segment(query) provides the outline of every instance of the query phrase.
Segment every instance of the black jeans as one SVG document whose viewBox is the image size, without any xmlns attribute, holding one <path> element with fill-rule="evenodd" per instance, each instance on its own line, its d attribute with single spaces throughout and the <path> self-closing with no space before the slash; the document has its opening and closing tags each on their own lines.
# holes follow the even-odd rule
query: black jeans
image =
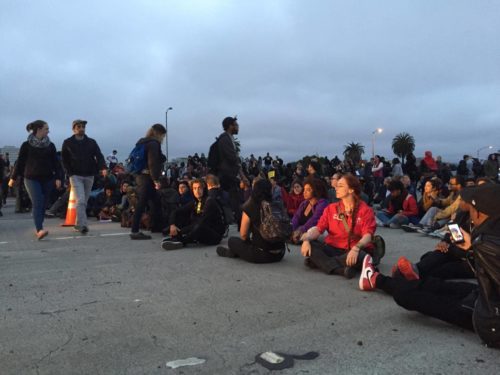
<svg viewBox="0 0 500 375">
<path fill-rule="evenodd" d="M 343 249 L 339 249 L 317 241 L 311 241 L 311 251 L 310 260 L 319 268 L 328 274 L 338 274 L 343 275 L 346 266 L 346 262 L 348 251 Z M 363 251 L 360 251 L 356 263 L 352 268 L 361 269 L 363 260 L 367 253 Z"/>
<path fill-rule="evenodd" d="M 221 189 L 227 192 L 229 199 L 229 203 L 233 212 L 234 218 L 239 230 L 241 222 L 242 212 L 240 204 L 239 189 L 239 182 L 236 177 L 220 175 L 219 177 L 221 186 Z"/>
<path fill-rule="evenodd" d="M 194 242 L 198 242 L 210 246 L 219 244 L 222 239 L 223 235 L 222 235 L 206 224 L 193 223 L 188 225 L 181 228 L 180 235 L 178 239 L 185 244 Z"/>
<path fill-rule="evenodd" d="M 451 282 L 431 277 L 423 279 L 409 281 L 402 278 L 392 278 L 380 274 L 376 280 L 376 287 L 392 295 L 396 303 L 407 310 L 420 312 L 421 313 L 461 327 L 469 330 L 473 330 L 472 317 L 473 309 L 467 297 L 470 297 L 472 292 L 476 290 L 477 286 L 471 283 L 463 282 Z"/>
<path fill-rule="evenodd" d="M 238 237 L 230 237 L 228 241 L 228 245 L 229 249 L 233 252 L 239 257 L 249 262 L 254 263 L 271 263 L 281 261 L 285 253 L 285 249 L 277 250 L 272 250 L 272 253 L 261 249 L 255 246 L 250 242 L 244 241 Z"/>
<path fill-rule="evenodd" d="M 137 202 L 133 218 L 131 232 L 135 233 L 139 232 L 141 217 L 148 205 L 151 221 L 151 230 L 162 230 L 161 220 L 162 222 L 161 213 L 161 203 L 153 182 L 149 175 L 140 174 L 136 176 L 136 190 Z"/>
<path fill-rule="evenodd" d="M 449 250 L 446 254 L 439 251 L 432 251 L 424 254 L 416 265 L 418 268 L 420 276 L 423 278 L 429 277 L 429 276 L 442 279 L 461 279 L 474 278 L 474 274 L 465 257 L 465 252 L 451 245 Z"/>
</svg>

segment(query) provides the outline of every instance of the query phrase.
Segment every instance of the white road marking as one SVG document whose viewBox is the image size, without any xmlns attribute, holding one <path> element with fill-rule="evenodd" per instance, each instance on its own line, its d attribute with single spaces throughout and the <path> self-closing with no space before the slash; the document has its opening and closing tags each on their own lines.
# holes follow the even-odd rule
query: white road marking
<svg viewBox="0 0 500 375">
<path fill-rule="evenodd" d="M 131 233 L 129 232 L 121 232 L 119 233 L 105 233 L 94 235 L 77 235 L 73 236 L 55 237 L 49 237 L 46 239 L 51 240 L 65 240 L 89 238 L 107 237 L 116 236 L 121 236 L 128 235 Z M 6 241 L 0 241 L 0 245 L 5 245 L 10 243 L 12 242 Z M 33 242 L 37 242 L 39 241 L 35 239 L 31 241 Z"/>
<path fill-rule="evenodd" d="M 168 362 L 167 361 L 166 366 L 171 368 L 174 369 L 179 368 L 177 367 L 190 366 L 197 365 L 205 363 L 206 360 L 204 359 L 193 357 L 189 357 L 191 358 L 181 359 L 177 360 Z"/>
</svg>

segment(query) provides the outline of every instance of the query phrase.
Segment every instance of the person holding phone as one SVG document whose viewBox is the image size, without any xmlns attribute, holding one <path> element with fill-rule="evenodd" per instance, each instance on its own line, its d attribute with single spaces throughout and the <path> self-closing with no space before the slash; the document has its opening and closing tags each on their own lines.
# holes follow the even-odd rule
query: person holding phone
<svg viewBox="0 0 500 375">
<path fill-rule="evenodd" d="M 464 241 L 455 246 L 474 255 L 474 270 L 478 283 L 446 281 L 430 277 L 411 280 L 401 277 L 391 277 L 383 275 L 373 265 L 370 258 L 365 257 L 359 284 L 361 290 L 369 291 L 379 289 L 391 294 L 397 304 L 408 310 L 422 313 L 468 330 L 474 331 L 487 346 L 500 348 L 500 189 L 500 185 L 494 184 L 484 184 L 478 187 L 465 189 L 461 192 L 461 198 L 460 209 L 469 213 L 471 222 L 471 232 L 462 231 Z"/>
</svg>

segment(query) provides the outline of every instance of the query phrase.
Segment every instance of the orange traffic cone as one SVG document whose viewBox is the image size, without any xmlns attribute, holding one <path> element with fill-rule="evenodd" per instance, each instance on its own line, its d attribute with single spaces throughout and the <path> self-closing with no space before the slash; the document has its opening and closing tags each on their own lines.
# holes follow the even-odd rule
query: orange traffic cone
<svg viewBox="0 0 500 375">
<path fill-rule="evenodd" d="M 63 226 L 74 226 L 76 223 L 76 201 L 75 190 L 73 186 L 71 186 L 70 195 L 69 197 L 67 211 L 65 220 L 64 224 L 61 225 Z"/>
</svg>

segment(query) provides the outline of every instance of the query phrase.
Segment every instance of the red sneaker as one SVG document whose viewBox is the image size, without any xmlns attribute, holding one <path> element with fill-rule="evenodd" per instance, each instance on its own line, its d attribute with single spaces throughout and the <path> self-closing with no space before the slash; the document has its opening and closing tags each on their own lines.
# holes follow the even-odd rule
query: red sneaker
<svg viewBox="0 0 500 375">
<path fill-rule="evenodd" d="M 418 269 L 405 257 L 403 256 L 399 258 L 397 263 L 397 267 L 400 272 L 406 280 L 417 280 L 420 278 L 418 273 Z"/>
<path fill-rule="evenodd" d="M 372 259 L 370 255 L 367 255 L 363 260 L 363 264 L 361 274 L 359 281 L 359 286 L 360 290 L 370 291 L 375 289 L 376 285 L 376 278 L 379 274 L 375 269 L 372 263 Z"/>
</svg>

